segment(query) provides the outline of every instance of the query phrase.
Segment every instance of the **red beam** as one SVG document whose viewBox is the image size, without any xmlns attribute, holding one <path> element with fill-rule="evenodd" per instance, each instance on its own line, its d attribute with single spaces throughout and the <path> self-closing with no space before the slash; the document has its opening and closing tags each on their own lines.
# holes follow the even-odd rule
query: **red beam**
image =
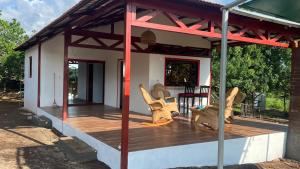
<svg viewBox="0 0 300 169">
<path fill-rule="evenodd" d="M 220 9 L 221 7 L 214 6 L 195 5 L 187 4 L 188 2 L 185 3 L 188 5 L 184 5 L 179 3 L 174 3 L 169 1 L 155 0 L 148 1 L 142 0 L 132 0 L 133 4 L 138 7 L 145 9 L 154 9 L 183 16 L 194 18 L 201 18 L 205 17 L 205 19 L 212 20 L 216 23 L 221 23 L 222 18 L 222 14 Z M 238 15 L 231 13 L 229 19 L 230 17 L 229 25 L 233 25 L 242 27 L 246 27 L 257 30 L 268 30 L 272 32 L 275 32 L 290 35 L 300 35 L 300 29 L 294 28 L 290 28 L 283 25 L 272 23 L 273 22 L 262 21 L 252 18 Z"/>
<path fill-rule="evenodd" d="M 131 60 L 131 36 L 132 30 L 131 23 L 133 16 L 135 19 L 135 10 L 132 9 L 133 7 L 131 3 L 127 3 L 125 9 L 125 27 L 124 34 L 125 32 L 124 41 L 124 58 L 125 68 L 124 89 L 123 103 L 122 114 L 122 125 L 121 146 L 121 169 L 127 169 L 128 167 L 128 143 L 129 123 L 129 109 L 130 89 L 130 72 L 131 64 L 130 66 Z"/>
<path fill-rule="evenodd" d="M 63 101 L 62 118 L 64 122 L 68 117 L 68 86 L 69 74 L 69 70 L 68 65 L 69 67 L 68 52 L 68 47 L 71 41 L 71 36 L 69 32 L 67 30 L 64 35 L 64 68 L 63 85 Z"/>
<path fill-rule="evenodd" d="M 181 33 L 194 35 L 212 38 L 216 38 L 221 39 L 221 33 L 215 32 L 213 26 L 208 30 L 210 31 L 194 30 L 196 29 L 185 28 L 173 26 L 165 25 L 154 23 L 146 22 L 142 22 L 135 20 L 131 22 L 133 26 L 147 28 L 161 30 L 165 31 Z M 261 44 L 268 45 L 283 47 L 289 47 L 289 44 L 287 43 L 276 42 L 266 39 L 258 39 L 240 36 L 241 35 L 237 35 L 230 33 L 228 35 L 228 39 L 231 40 L 244 42 Z"/>
<path fill-rule="evenodd" d="M 40 107 L 40 99 L 41 83 L 41 42 L 39 42 L 38 45 L 38 90 L 37 94 L 38 92 L 37 103 L 37 107 Z"/>
</svg>

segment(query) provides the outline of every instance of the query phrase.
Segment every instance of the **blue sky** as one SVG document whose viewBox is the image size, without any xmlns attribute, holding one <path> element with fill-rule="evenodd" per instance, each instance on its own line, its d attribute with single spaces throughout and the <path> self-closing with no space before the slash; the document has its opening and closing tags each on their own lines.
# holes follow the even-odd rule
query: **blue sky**
<svg viewBox="0 0 300 169">
<path fill-rule="evenodd" d="M 7 19 L 5 20 L 10 20 L 14 18 L 18 20 L 25 29 L 28 34 L 32 36 L 32 31 L 37 31 L 44 27 L 68 9 L 81 0 L 0 0 L 0 9 L 2 12 L 2 18 Z M 234 0 L 205 0 L 208 1 L 224 4 Z"/>
</svg>

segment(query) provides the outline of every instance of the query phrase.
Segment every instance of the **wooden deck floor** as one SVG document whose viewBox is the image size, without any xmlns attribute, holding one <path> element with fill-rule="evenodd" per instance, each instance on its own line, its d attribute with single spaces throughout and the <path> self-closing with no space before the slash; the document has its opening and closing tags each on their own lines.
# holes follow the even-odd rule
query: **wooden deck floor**
<svg viewBox="0 0 300 169">
<path fill-rule="evenodd" d="M 142 122 L 151 122 L 151 117 L 134 113 L 130 113 L 129 132 L 129 151 L 135 151 L 156 148 L 172 146 L 189 144 L 213 141 L 217 141 L 217 132 L 205 127 L 195 128 L 192 127 L 188 119 L 181 117 L 174 120 L 175 121 L 165 126 L 153 127 L 145 126 Z M 94 105 L 92 106 L 79 106 L 69 107 L 69 118 L 67 122 L 69 125 L 82 131 L 117 149 L 120 143 L 121 129 L 121 110 L 107 106 L 99 105 Z M 275 124 L 252 119 L 245 119 L 237 117 L 233 124 L 225 124 L 225 139 L 239 138 L 284 131 L 286 131 L 287 127 Z M 61 117 L 61 108 L 44 107 L 43 110 L 57 117 Z"/>
</svg>

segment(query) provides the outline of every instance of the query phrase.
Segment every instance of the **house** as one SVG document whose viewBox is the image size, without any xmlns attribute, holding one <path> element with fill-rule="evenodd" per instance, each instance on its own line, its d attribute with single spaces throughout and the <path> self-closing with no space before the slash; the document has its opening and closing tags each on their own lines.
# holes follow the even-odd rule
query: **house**
<svg viewBox="0 0 300 169">
<path fill-rule="evenodd" d="M 188 81 L 196 85 L 198 90 L 201 85 L 211 86 L 211 59 L 210 52 L 211 48 L 220 45 L 221 31 L 220 23 L 221 19 L 220 5 L 196 0 L 152 1 L 133 0 L 126 2 L 119 0 L 83 0 L 32 37 L 17 49 L 25 51 L 25 84 L 24 107 L 36 113 L 47 117 L 52 120 L 53 127 L 66 135 L 77 137 L 97 150 L 98 159 L 113 168 L 166 168 L 183 166 L 193 166 L 216 165 L 217 161 L 217 133 L 204 127 L 198 130 L 193 129 L 186 118 L 182 120 L 176 120 L 169 125 L 158 127 L 146 127 L 142 123 L 149 120 L 150 109 L 144 102 L 139 92 L 138 85 L 142 84 L 149 90 L 157 83 L 163 83 L 175 98 L 184 91 L 183 82 Z M 285 144 L 287 130 L 286 126 L 276 125 L 253 120 L 238 119 L 236 123 L 226 125 L 225 160 L 225 165 L 267 161 L 283 157 L 285 153 Z M 236 45 L 243 43 L 254 43 L 285 47 L 289 47 L 288 37 L 282 34 L 287 31 L 298 33 L 299 29 L 287 28 L 277 24 L 233 14 L 230 26 L 229 44 Z M 203 100 L 203 104 L 210 103 Z"/>
</svg>

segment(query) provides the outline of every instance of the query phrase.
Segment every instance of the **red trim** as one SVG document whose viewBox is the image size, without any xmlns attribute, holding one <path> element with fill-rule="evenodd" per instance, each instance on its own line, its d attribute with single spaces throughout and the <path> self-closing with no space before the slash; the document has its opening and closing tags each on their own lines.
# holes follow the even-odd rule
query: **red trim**
<svg viewBox="0 0 300 169">
<path fill-rule="evenodd" d="M 68 47 L 71 41 L 71 35 L 66 31 L 64 35 L 64 68 L 63 85 L 63 101 L 62 118 L 64 122 L 68 117 L 68 87 L 69 73 L 68 69 L 69 69 L 68 49 Z"/>
<path fill-rule="evenodd" d="M 200 82 L 199 83 L 200 79 L 200 60 L 191 59 L 179 58 L 166 57 L 165 59 L 164 66 L 164 85 L 169 86 L 173 86 L 171 85 L 166 85 L 166 62 L 169 61 L 175 60 L 180 61 L 185 61 L 197 63 L 197 71 L 198 73 L 196 86 L 199 86 Z"/>
<path fill-rule="evenodd" d="M 216 29 L 221 29 L 221 11 L 210 11 L 206 9 L 202 11 L 193 7 L 187 7 L 179 6 L 175 3 L 171 3 L 164 1 L 160 1 L 154 0 L 149 3 L 149 2 L 138 0 L 134 0 L 135 5 L 144 9 L 149 9 L 162 10 L 164 15 L 169 18 L 169 20 L 175 24 L 174 26 L 155 23 L 149 22 L 149 18 L 153 18 L 157 17 L 154 12 L 150 13 L 146 13 L 138 18 L 133 18 L 132 25 L 133 26 L 161 30 L 165 31 L 181 33 L 194 35 L 206 37 L 211 38 L 216 38 L 221 39 L 221 33 L 216 31 Z M 235 29 L 228 32 L 228 39 L 234 41 L 239 41 L 243 42 L 260 44 L 276 46 L 283 47 L 289 47 L 289 43 L 285 42 L 291 40 L 291 37 L 287 31 L 282 31 L 285 29 L 280 29 L 280 31 L 275 31 L 275 29 L 271 30 L 275 37 L 269 39 L 270 31 L 265 24 L 265 29 L 260 29 L 263 27 L 255 27 L 255 24 L 251 25 L 250 23 L 260 24 L 263 22 L 258 22 L 255 20 L 247 18 L 249 21 L 248 23 L 244 22 L 245 18 L 241 18 L 234 15 L 233 16 L 230 21 L 238 24 L 229 24 Z M 178 12 L 180 8 L 181 16 L 190 16 L 196 18 L 203 19 L 197 22 L 190 24 L 186 24 L 175 15 L 173 14 Z M 204 29 L 202 25 L 209 25 L 208 29 Z M 249 34 L 255 34 L 253 35 L 249 35 L 245 33 L 247 30 Z M 237 20 L 238 17 L 241 20 Z"/>
<path fill-rule="evenodd" d="M 127 169 L 128 167 L 128 146 L 129 118 L 129 111 L 130 91 L 130 80 L 131 64 L 131 42 L 132 25 L 131 27 L 132 18 L 136 15 L 134 7 L 129 3 L 127 3 L 125 9 L 125 17 L 124 44 L 124 54 L 125 70 L 124 91 L 124 95 L 122 109 L 122 125 L 121 146 L 121 169 Z"/>
<path fill-rule="evenodd" d="M 123 43 L 123 35 L 119 34 L 115 34 L 99 32 L 92 31 L 86 30 L 81 30 L 73 29 L 75 30 L 71 30 L 71 34 L 75 36 L 81 37 L 77 40 L 73 41 L 70 45 L 70 46 L 75 47 L 85 48 L 98 49 L 109 50 L 120 51 L 124 51 L 123 47 L 118 46 Z M 147 48 L 143 48 L 140 46 L 141 42 L 141 38 L 139 37 L 132 36 L 132 46 L 134 46 L 134 48 L 130 50 L 133 52 L 142 53 L 155 53 L 178 56 L 180 54 L 181 55 L 195 57 L 203 55 L 207 55 L 207 49 L 200 48 L 186 47 L 181 46 L 177 45 L 169 45 L 157 43 Z M 100 41 L 99 42 L 98 44 L 85 44 L 81 43 L 83 42 L 90 38 L 92 38 L 96 41 Z M 105 39 L 113 40 L 111 41 L 114 43 L 107 44 L 105 43 Z"/>
<path fill-rule="evenodd" d="M 41 87 L 41 42 L 39 42 L 38 47 L 38 92 L 37 103 L 37 107 L 40 107 L 40 103 Z"/>
</svg>

